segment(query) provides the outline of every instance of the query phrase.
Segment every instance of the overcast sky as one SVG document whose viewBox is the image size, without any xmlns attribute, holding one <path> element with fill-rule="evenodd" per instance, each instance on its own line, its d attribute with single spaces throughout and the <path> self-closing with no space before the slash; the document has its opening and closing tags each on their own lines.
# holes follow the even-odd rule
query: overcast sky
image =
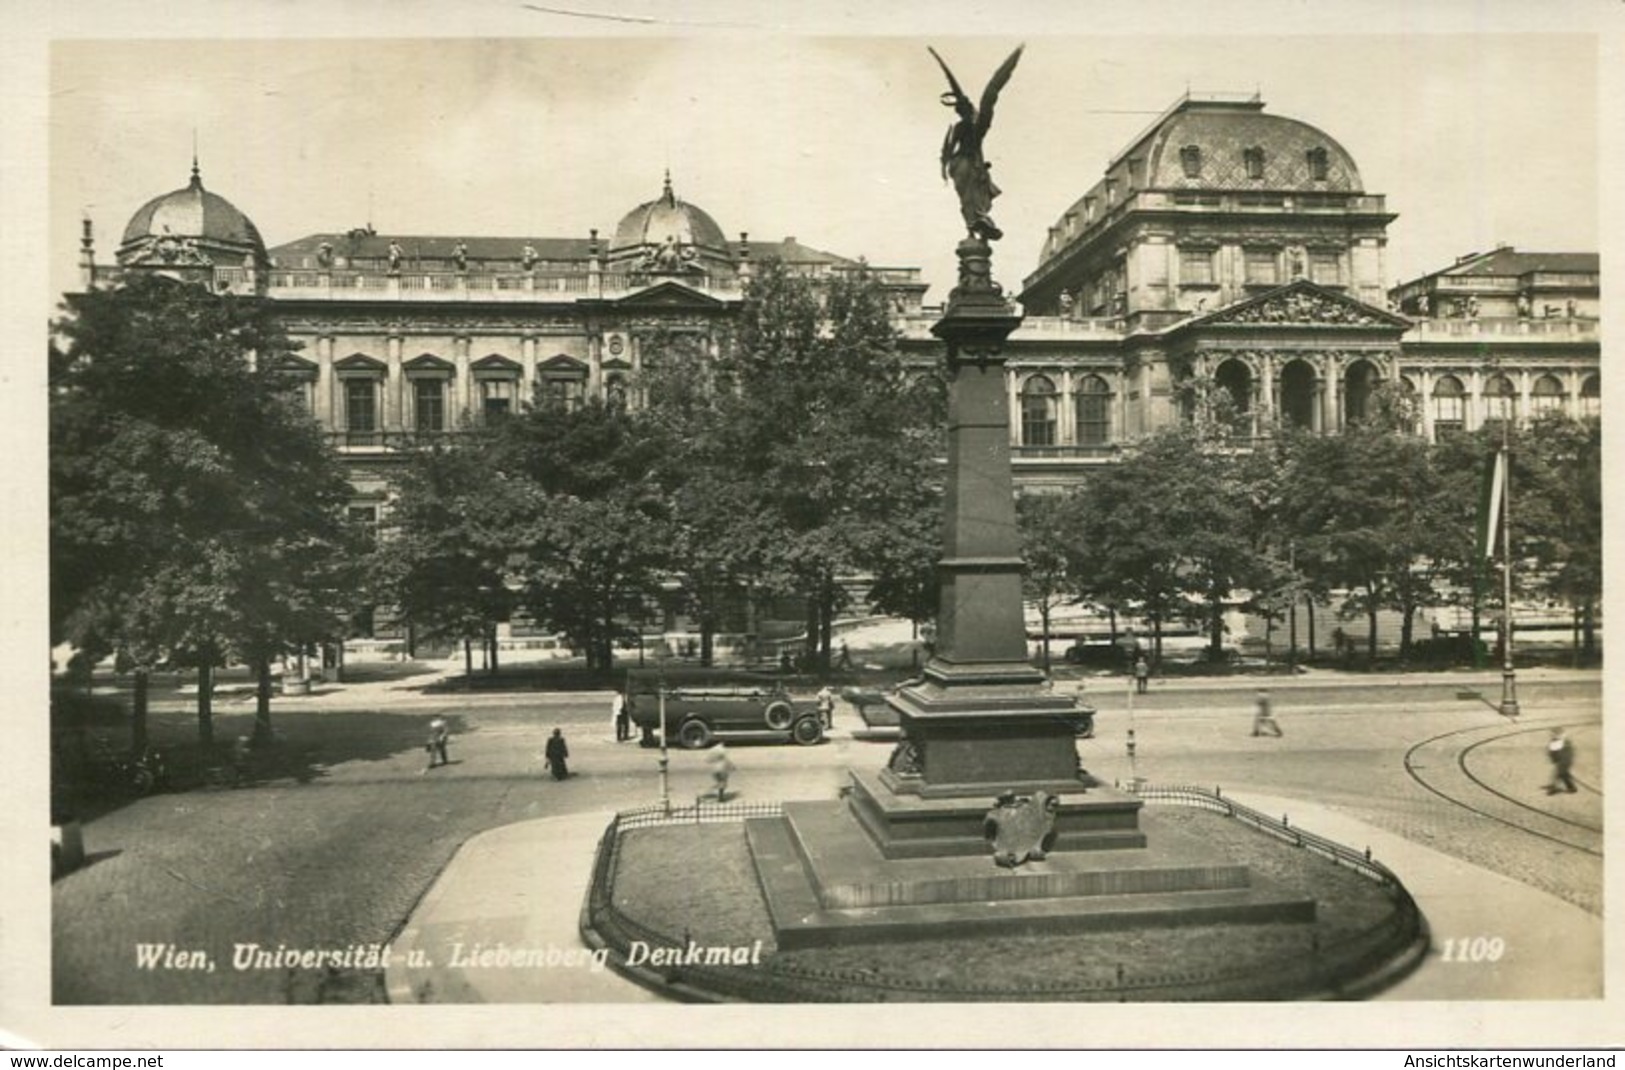
<svg viewBox="0 0 1625 1070">
<path fill-rule="evenodd" d="M 668 166 L 678 196 L 708 210 L 729 237 L 784 238 L 883 265 L 924 267 L 935 301 L 952 285 L 952 248 L 961 231 L 953 192 L 939 177 L 936 155 L 951 112 L 938 101 L 944 84 L 924 45 L 934 42 L 973 96 L 1016 43 L 1028 48 L 1000 103 L 986 150 L 1003 193 L 993 213 L 1007 234 L 996 250 L 995 275 L 1012 290 L 1033 270 L 1046 228 L 1163 109 L 1188 90 L 1261 92 L 1269 112 L 1316 124 L 1353 154 L 1368 192 L 1382 193 L 1398 219 L 1389 229 L 1390 285 L 1501 242 L 1543 252 L 1598 249 L 1597 46 L 1595 37 L 1496 33 L 1177 36 L 1055 34 L 1036 24 L 1008 36 L 826 36 L 710 32 L 682 23 L 651 37 L 58 41 L 50 48 L 49 168 L 53 289 L 73 284 L 80 215 L 94 220 L 100 260 L 110 260 L 127 220 L 147 199 L 186 184 L 195 129 L 205 184 L 250 215 L 269 245 L 371 222 L 383 233 L 584 236 L 592 226 L 608 235 L 624 212 L 656 195 Z"/>
</svg>

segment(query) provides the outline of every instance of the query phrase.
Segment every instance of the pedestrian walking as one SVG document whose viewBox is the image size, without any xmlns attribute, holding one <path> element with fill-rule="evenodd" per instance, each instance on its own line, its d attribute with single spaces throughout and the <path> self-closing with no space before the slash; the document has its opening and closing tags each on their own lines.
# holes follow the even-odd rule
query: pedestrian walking
<svg viewBox="0 0 1625 1070">
<path fill-rule="evenodd" d="M 1147 694 L 1149 677 L 1149 664 L 1143 653 L 1137 656 L 1134 665 L 1135 689 L 1138 694 Z"/>
<path fill-rule="evenodd" d="M 1573 742 L 1566 736 L 1563 727 L 1552 728 L 1550 739 L 1547 744 L 1548 758 L 1552 765 L 1552 778 L 1545 788 L 1546 794 L 1555 794 L 1560 790 L 1573 794 L 1577 789 L 1572 774 L 1574 755 Z"/>
<path fill-rule="evenodd" d="M 425 771 L 432 769 L 439 765 L 449 764 L 448 752 L 449 730 L 447 723 L 442 717 L 436 716 L 430 721 L 428 729 L 428 738 L 425 744 L 425 749 L 428 754 L 428 763 Z"/>
<path fill-rule="evenodd" d="M 631 739 L 631 728 L 630 715 L 625 695 L 617 691 L 612 701 L 612 709 L 615 731 L 616 742 L 623 742 Z"/>
<path fill-rule="evenodd" d="M 568 748 L 560 728 L 555 728 L 546 744 L 545 757 L 551 773 L 554 779 L 562 781 L 569 776 L 566 762 L 568 757 Z"/>
<path fill-rule="evenodd" d="M 851 671 L 853 667 L 850 651 L 846 641 L 842 640 L 840 644 L 840 650 L 837 667 L 845 671 Z"/>
<path fill-rule="evenodd" d="M 724 743 L 719 742 L 713 750 L 708 759 L 710 763 L 715 795 L 719 803 L 727 801 L 729 779 L 735 767 Z"/>
<path fill-rule="evenodd" d="M 1252 736 L 1257 737 L 1267 733 L 1278 738 L 1283 735 L 1281 728 L 1273 716 L 1271 700 L 1267 690 L 1260 689 L 1257 695 L 1254 719 L 1252 729 Z"/>
<path fill-rule="evenodd" d="M 826 684 L 817 694 L 816 698 L 819 717 L 824 728 L 829 731 L 833 726 L 833 714 L 835 703 L 835 696 L 833 690 Z"/>
</svg>

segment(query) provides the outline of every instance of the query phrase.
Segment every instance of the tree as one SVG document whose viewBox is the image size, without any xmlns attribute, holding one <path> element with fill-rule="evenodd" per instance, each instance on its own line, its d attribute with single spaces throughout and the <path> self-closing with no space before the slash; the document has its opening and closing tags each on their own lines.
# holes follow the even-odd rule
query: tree
<svg viewBox="0 0 1625 1070">
<path fill-rule="evenodd" d="M 667 504 L 663 570 L 679 582 L 683 608 L 692 616 L 700 632 L 700 664 L 708 666 L 714 663 L 714 638 L 729 608 L 763 583 L 774 531 L 770 512 L 757 506 L 756 489 L 737 461 L 729 428 L 731 397 L 719 391 L 702 335 L 662 332 L 644 344 L 641 388 L 648 401 L 636 416 L 647 435 L 659 441 L 657 473 Z"/>
<path fill-rule="evenodd" d="M 1114 610 L 1139 611 L 1153 626 L 1155 653 L 1160 656 L 1163 625 L 1179 619 L 1201 626 L 1216 658 L 1223 650 L 1224 616 L 1236 591 L 1262 589 L 1260 530 L 1273 506 L 1266 495 L 1261 499 L 1247 453 L 1231 442 L 1226 423 L 1183 423 L 1152 435 L 1127 452 L 1122 462 L 1092 474 L 1084 490 L 1077 527 L 1090 558 L 1076 568 L 1080 596 Z"/>
<path fill-rule="evenodd" d="M 1367 622 L 1367 656 L 1376 658 L 1378 611 L 1391 608 L 1402 616 L 1401 657 L 1409 655 L 1416 611 L 1435 602 L 1448 550 L 1446 539 L 1452 525 L 1447 497 L 1440 494 L 1439 472 L 1430 455 L 1430 446 L 1391 419 L 1373 418 L 1352 425 L 1336 436 L 1306 436 L 1296 439 L 1290 463 L 1286 511 L 1296 525 L 1299 564 L 1311 570 L 1325 586 L 1346 589 L 1345 611 L 1364 614 Z"/>
<path fill-rule="evenodd" d="M 485 461 L 482 436 L 472 431 L 466 438 L 420 443 L 397 483 L 377 566 L 381 588 L 403 617 L 426 636 L 463 642 L 468 683 L 472 686 L 471 642 L 484 641 L 499 620 L 505 619 L 513 601 L 505 569 L 515 509 L 513 482 L 499 477 Z"/>
<path fill-rule="evenodd" d="M 1576 655 L 1595 653 L 1595 611 L 1603 591 L 1602 528 L 1602 427 L 1599 419 L 1576 420 L 1557 411 L 1542 415 L 1513 442 L 1513 494 L 1511 530 L 1518 558 L 1531 566 L 1523 570 L 1529 592 L 1569 605 L 1574 612 L 1578 634 Z"/>
<path fill-rule="evenodd" d="M 716 389 L 727 448 L 771 532 L 763 563 L 765 580 L 807 599 L 808 653 L 828 671 L 832 622 L 846 595 L 837 578 L 895 561 L 893 502 L 918 507 L 930 499 L 920 488 L 930 463 L 933 421 L 938 413 L 931 381 L 909 376 L 899 358 L 887 295 L 879 280 L 863 270 L 819 285 L 770 260 L 759 269 L 740 314 L 736 334 L 716 360 Z M 912 520 L 901 533 L 906 541 L 917 534 Z"/>
<path fill-rule="evenodd" d="M 648 595 L 658 588 L 670 510 L 659 480 L 660 441 L 648 435 L 634 412 L 593 399 L 575 407 L 543 402 L 494 422 L 481 459 L 511 485 L 502 497 L 511 505 L 492 540 L 508 547 L 505 572 L 521 603 L 537 618 L 551 623 L 587 652 L 588 667 L 610 669 L 623 618 L 639 613 Z"/>
<path fill-rule="evenodd" d="M 1057 607 L 1078 601 L 1078 583 L 1073 571 L 1077 533 L 1076 500 L 1069 495 L 1049 494 L 1027 494 L 1017 498 L 1017 520 L 1021 530 L 1023 551 L 1023 596 L 1039 613 L 1042 631 L 1042 659 L 1045 672 L 1051 669 L 1051 615 Z"/>
<path fill-rule="evenodd" d="M 204 743 L 213 738 L 209 694 L 213 666 L 230 653 L 247 659 L 260 671 L 260 734 L 269 731 L 269 659 L 292 643 L 304 643 L 331 632 L 352 552 L 341 514 L 349 486 L 311 418 L 301 411 L 283 366 L 295 350 L 261 299 L 221 294 L 159 277 L 138 276 L 117 287 L 70 296 L 54 331 L 61 344 L 51 352 L 51 455 L 52 639 L 72 642 L 87 658 L 115 652 L 135 672 L 134 746 L 145 746 L 145 676 L 160 663 L 195 666 L 199 672 L 199 731 Z"/>
</svg>

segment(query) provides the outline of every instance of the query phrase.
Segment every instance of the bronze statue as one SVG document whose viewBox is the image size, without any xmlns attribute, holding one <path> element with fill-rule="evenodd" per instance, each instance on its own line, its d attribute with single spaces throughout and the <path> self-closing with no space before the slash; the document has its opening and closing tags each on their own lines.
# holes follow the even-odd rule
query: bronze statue
<svg viewBox="0 0 1625 1070">
<path fill-rule="evenodd" d="M 941 56 L 928 47 L 947 78 L 951 90 L 942 95 L 942 103 L 955 109 L 958 117 L 947 132 L 941 152 L 942 175 L 953 181 L 967 228 L 972 236 L 987 241 L 1001 239 L 1002 233 L 989 214 L 993 200 L 1000 192 L 991 179 L 990 168 L 983 155 L 983 142 L 990 126 L 997 97 L 1013 72 L 1023 50 L 1022 46 L 1016 49 L 994 73 L 983 92 L 979 106 L 974 108 Z"/>
</svg>

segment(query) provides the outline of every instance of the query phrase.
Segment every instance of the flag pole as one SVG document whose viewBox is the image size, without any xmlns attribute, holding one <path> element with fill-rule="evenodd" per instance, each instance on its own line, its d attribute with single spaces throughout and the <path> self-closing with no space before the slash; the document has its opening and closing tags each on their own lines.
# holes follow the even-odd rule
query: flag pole
<svg viewBox="0 0 1625 1070">
<path fill-rule="evenodd" d="M 1520 710 L 1517 698 L 1513 648 L 1512 586 L 1512 549 L 1510 535 L 1511 486 L 1512 478 L 1509 450 L 1510 425 L 1512 415 L 1510 411 L 1503 414 L 1502 426 L 1501 459 L 1503 467 L 1503 491 L 1500 504 L 1502 509 L 1501 526 L 1503 558 L 1503 643 L 1502 695 L 1499 710 L 1501 715 L 1511 718 L 1518 717 Z"/>
</svg>

